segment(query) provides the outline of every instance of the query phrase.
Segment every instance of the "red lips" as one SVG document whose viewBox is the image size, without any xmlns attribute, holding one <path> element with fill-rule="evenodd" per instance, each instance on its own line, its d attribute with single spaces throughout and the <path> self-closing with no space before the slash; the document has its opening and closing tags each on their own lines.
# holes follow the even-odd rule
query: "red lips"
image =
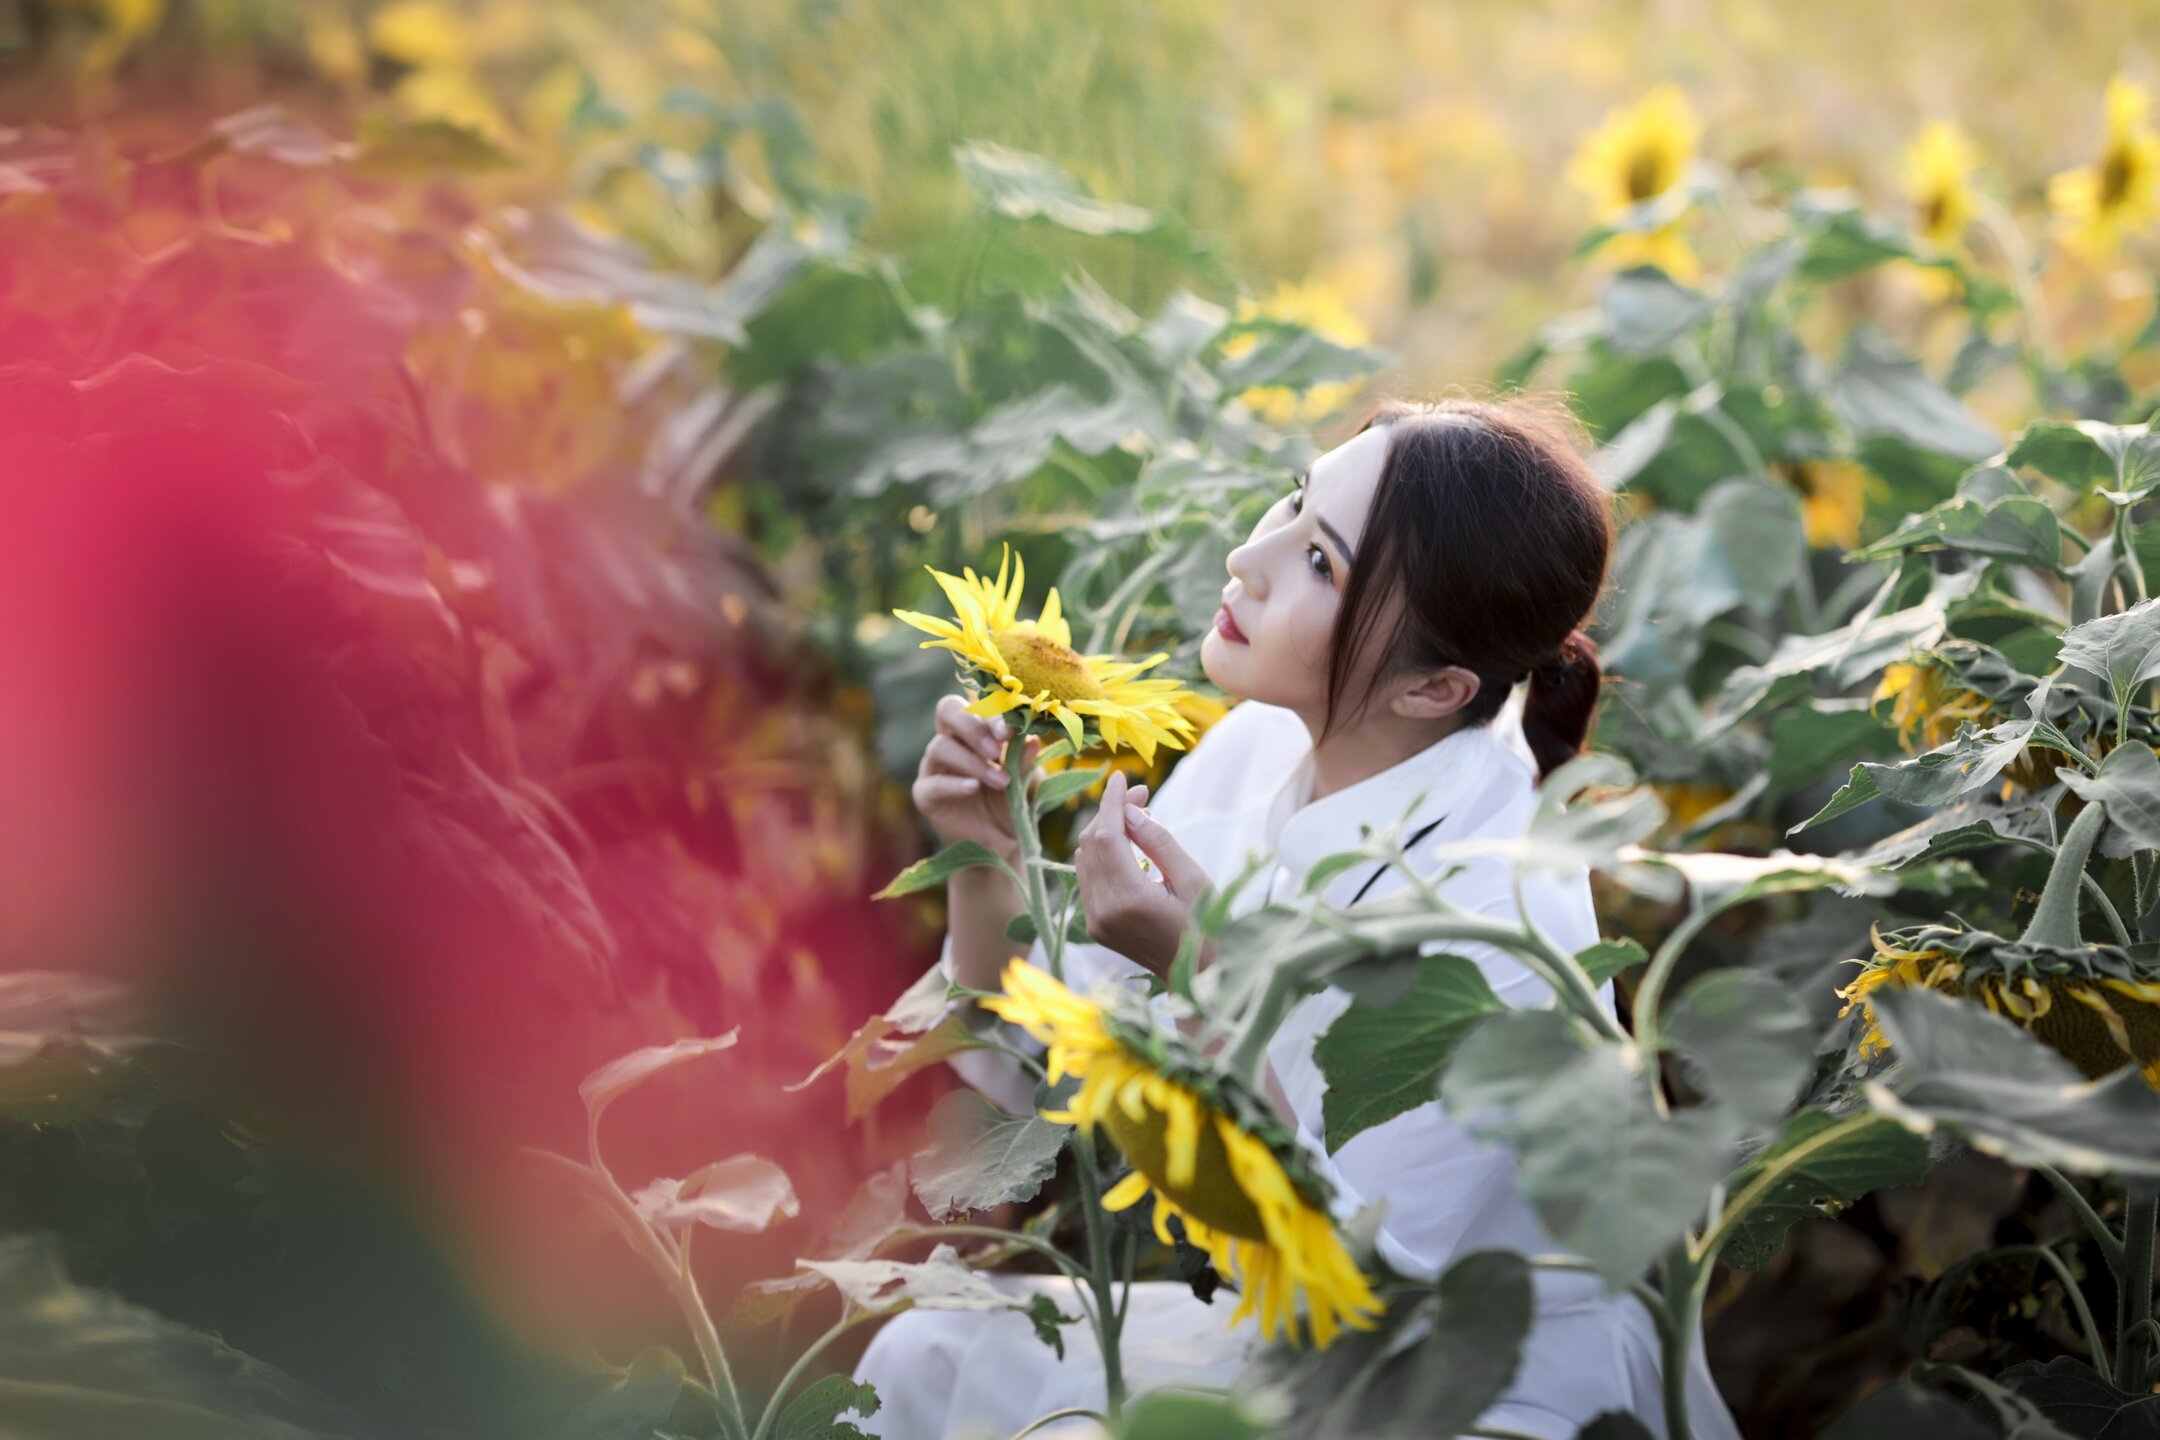
<svg viewBox="0 0 2160 1440">
<path fill-rule="evenodd" d="M 1219 608 L 1215 621 L 1215 627 L 1218 633 L 1234 643 L 1250 643 L 1238 627 L 1226 605 Z"/>
</svg>

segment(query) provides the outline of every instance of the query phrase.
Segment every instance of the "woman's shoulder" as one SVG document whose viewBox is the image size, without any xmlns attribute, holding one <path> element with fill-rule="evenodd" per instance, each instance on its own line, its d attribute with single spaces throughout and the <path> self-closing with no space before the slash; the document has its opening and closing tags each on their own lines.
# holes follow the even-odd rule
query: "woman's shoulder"
<svg viewBox="0 0 2160 1440">
<path fill-rule="evenodd" d="M 1248 699 L 1230 706 L 1200 737 L 1191 750 L 1179 759 L 1172 771 L 1172 780 L 1183 777 L 1183 788 L 1237 786 L 1251 776 L 1273 774 L 1278 782 L 1296 760 L 1311 748 L 1311 736 L 1302 719 L 1293 710 Z"/>
</svg>

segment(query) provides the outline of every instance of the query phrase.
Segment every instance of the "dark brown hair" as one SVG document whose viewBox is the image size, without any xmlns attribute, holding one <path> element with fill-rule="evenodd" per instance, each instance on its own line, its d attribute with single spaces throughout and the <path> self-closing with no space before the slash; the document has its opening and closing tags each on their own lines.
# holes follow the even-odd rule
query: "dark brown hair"
<svg viewBox="0 0 2160 1440">
<path fill-rule="evenodd" d="M 1561 403 L 1516 396 L 1494 400 L 1380 401 L 1357 429 L 1388 426 L 1388 447 L 1329 650 L 1327 734 L 1336 730 L 1347 680 L 1379 621 L 1386 594 L 1401 594 L 1404 604 L 1393 632 L 1380 642 L 1384 662 L 1350 717 L 1363 714 L 1383 680 L 1406 671 L 1461 666 L 1479 677 L 1479 693 L 1460 711 L 1466 724 L 1489 723 L 1516 681 L 1529 677 L 1523 731 L 1539 766 L 1539 779 L 1581 752 L 1595 715 L 1602 679 L 1596 644 L 1580 629 L 1603 590 L 1615 530 L 1610 497 L 1585 460 L 1582 431 Z"/>
</svg>

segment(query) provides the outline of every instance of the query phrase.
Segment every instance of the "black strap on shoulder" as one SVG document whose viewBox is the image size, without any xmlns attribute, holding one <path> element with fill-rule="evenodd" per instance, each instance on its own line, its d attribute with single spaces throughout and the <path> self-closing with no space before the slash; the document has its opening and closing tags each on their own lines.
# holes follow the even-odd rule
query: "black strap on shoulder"
<svg viewBox="0 0 2160 1440">
<path fill-rule="evenodd" d="M 1419 829 L 1403 846 L 1406 851 L 1413 847 L 1443 821 L 1447 817 L 1443 815 Z M 1383 861 L 1373 875 L 1369 877 L 1349 903 L 1353 906 L 1369 890 L 1371 886 L 1388 868 L 1387 862 Z"/>
</svg>

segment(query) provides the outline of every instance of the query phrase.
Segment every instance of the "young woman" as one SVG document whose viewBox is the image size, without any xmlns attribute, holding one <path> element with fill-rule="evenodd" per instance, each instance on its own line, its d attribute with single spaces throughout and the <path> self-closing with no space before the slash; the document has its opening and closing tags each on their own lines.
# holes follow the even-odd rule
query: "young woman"
<svg viewBox="0 0 2160 1440">
<path fill-rule="evenodd" d="M 1236 897 L 1233 914 L 1298 897 L 1313 862 L 1358 844 L 1360 827 L 1401 823 L 1413 857 L 1449 841 L 1521 835 L 1536 804 L 1536 781 L 1581 750 L 1602 683 L 1594 645 L 1580 630 L 1604 585 L 1613 530 L 1610 498 L 1586 465 L 1566 414 L 1527 401 L 1382 404 L 1349 441 L 1319 457 L 1230 555 L 1222 608 L 1200 654 L 1208 679 L 1242 700 L 1174 768 L 1150 811 L 1114 771 L 1074 859 L 1092 943 L 1067 947 L 1067 983 L 1077 990 L 1166 971 L 1197 895 L 1238 877 L 1252 851 L 1275 863 Z M 1267 1090 L 1336 1189 L 1340 1214 L 1385 1201 L 1379 1251 L 1400 1272 L 1431 1277 L 1473 1248 L 1560 1251 L 1516 1186 L 1511 1153 L 1471 1139 L 1434 1100 L 1327 1150 L 1314 1043 L 1350 999 L 1333 987 L 1293 1008 L 1268 1045 Z M 1104 1403 L 1103 1366 L 1085 1326 L 1068 1327 L 1062 1363 L 1018 1313 L 909 1312 L 886 1324 L 855 1373 L 878 1388 L 884 1407 L 865 1427 L 894 1440 L 1010 1435 L 1049 1411 Z M 1632 1295 L 1607 1296 L 1594 1274 L 1537 1270 L 1537 1319 L 1512 1385 L 1479 1426 L 1565 1440 L 1606 1409 L 1630 1410 L 1663 1434 L 1657 1341 L 1647 1312 Z M 1130 1387 L 1231 1384 L 1256 1336 L 1177 1282 L 1135 1284 L 1122 1351 Z M 1017 859 L 1003 788 L 1004 723 L 975 718 L 947 697 L 912 793 L 945 842 L 974 839 Z M 944 966 L 963 985 L 993 991 L 1011 949 L 1004 928 L 1025 907 L 999 872 L 974 868 L 952 877 Z M 1523 903 L 1560 944 L 1579 950 L 1599 937 L 1586 873 L 1524 875 Z M 1454 905 L 1511 919 L 1518 914 L 1510 865 L 1496 857 L 1452 874 L 1437 887 Z M 1028 1111 L 1032 1085 L 1009 1057 L 985 1050 L 952 1062 L 970 1082 L 1015 1114 Z M 1551 989 L 1503 949 L 1446 943 L 1478 964 L 1505 1003 L 1542 1006 Z M 1689 1366 L 1690 1420 L 1697 1440 L 1738 1440 L 1697 1341 Z M 1322 890 L 1330 904 L 1350 906 L 1408 883 L 1384 865 L 1340 871 Z M 1004 1277 L 1006 1283 L 1072 1300 L 1062 1278 Z"/>
</svg>

